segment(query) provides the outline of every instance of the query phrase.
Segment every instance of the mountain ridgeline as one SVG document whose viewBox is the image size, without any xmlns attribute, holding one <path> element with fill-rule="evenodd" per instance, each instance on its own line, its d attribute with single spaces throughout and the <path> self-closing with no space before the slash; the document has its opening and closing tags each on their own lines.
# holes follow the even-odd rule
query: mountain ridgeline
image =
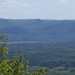
<svg viewBox="0 0 75 75">
<path fill-rule="evenodd" d="M 39 42 L 64 42 L 71 41 L 75 41 L 75 20 L 48 20 L 34 19 L 21 19 L 17 20 L 9 19 L 0 19 L 0 33 L 3 32 L 4 32 L 9 35 L 11 40 L 9 41 L 31 41 L 36 42 L 34 41 Z"/>
</svg>

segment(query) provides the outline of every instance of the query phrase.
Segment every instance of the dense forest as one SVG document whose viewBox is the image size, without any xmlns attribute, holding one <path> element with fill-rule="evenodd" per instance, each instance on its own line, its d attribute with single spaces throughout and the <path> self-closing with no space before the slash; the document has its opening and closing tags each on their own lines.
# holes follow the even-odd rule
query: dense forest
<svg viewBox="0 0 75 75">
<path fill-rule="evenodd" d="M 24 55 L 25 59 L 23 60 L 29 60 L 30 62 L 30 67 L 32 68 L 29 68 L 33 71 L 35 71 L 41 68 L 41 67 L 45 67 L 49 69 L 49 72 L 45 75 L 75 75 L 75 42 L 69 42 L 55 43 L 23 43 L 17 42 L 19 43 L 9 43 L 8 48 L 9 46 L 10 51 L 8 52 L 10 53 L 9 57 L 12 58 L 15 54 L 16 56 L 20 54 L 20 53 L 24 53 Z M 11 55 L 13 56 L 10 56 Z"/>
<path fill-rule="evenodd" d="M 44 73 L 48 72 L 48 69 L 43 67 L 44 68 L 38 69 L 40 70 L 33 72 L 35 71 L 30 71 L 29 68 L 29 61 L 24 62 L 23 55 L 20 55 L 16 57 L 9 59 L 8 59 L 7 55 L 9 54 L 7 45 L 8 43 L 8 36 L 3 33 L 3 34 L 0 35 L 0 75 L 42 75 Z"/>
<path fill-rule="evenodd" d="M 3 33 L 3 34 L 0 35 L 0 75 L 75 75 L 75 42 L 71 42 L 55 43 L 29 43 L 15 42 L 17 43 L 8 42 L 8 37 L 7 35 Z"/>
<path fill-rule="evenodd" d="M 68 66 L 71 67 L 75 67 L 75 43 L 73 42 L 67 42 L 63 43 L 13 43 L 8 45 L 9 49 L 10 49 L 9 53 L 10 53 L 9 57 L 11 58 L 15 55 L 19 55 L 20 53 L 24 53 L 25 61 L 26 59 L 30 60 L 30 65 L 33 66 L 40 66 L 40 67 L 44 66 L 50 68 L 57 67 L 62 65 L 66 67 Z M 13 56 L 10 56 L 11 55 Z"/>
</svg>

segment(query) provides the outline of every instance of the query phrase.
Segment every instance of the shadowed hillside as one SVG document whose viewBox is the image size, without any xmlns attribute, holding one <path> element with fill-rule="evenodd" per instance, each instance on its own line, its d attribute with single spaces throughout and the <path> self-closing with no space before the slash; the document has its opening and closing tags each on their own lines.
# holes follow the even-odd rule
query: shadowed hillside
<svg viewBox="0 0 75 75">
<path fill-rule="evenodd" d="M 25 19 L 19 20 L 5 19 L 0 19 L 0 32 L 5 32 L 11 36 L 11 38 L 10 36 L 11 41 L 30 41 L 45 42 L 60 42 L 64 41 L 62 42 L 67 41 L 74 41 L 75 39 L 75 20 L 47 20 L 33 19 Z"/>
</svg>

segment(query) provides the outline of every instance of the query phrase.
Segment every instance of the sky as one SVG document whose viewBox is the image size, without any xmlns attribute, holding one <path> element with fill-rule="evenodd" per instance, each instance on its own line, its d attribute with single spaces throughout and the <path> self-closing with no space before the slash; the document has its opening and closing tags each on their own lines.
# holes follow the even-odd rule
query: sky
<svg viewBox="0 0 75 75">
<path fill-rule="evenodd" d="M 63 19 L 75 19 L 75 0 L 0 0 L 0 18 L 11 19 L 60 19 L 58 20 Z"/>
</svg>

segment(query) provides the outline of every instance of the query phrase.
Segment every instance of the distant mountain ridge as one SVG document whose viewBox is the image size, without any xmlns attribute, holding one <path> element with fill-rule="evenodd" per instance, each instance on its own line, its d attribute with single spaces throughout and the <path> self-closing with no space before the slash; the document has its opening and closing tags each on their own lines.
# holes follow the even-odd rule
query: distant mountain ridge
<svg viewBox="0 0 75 75">
<path fill-rule="evenodd" d="M 34 19 L 21 19 L 23 20 L 19 19 L 21 20 L 6 19 L 0 19 L 0 33 L 3 32 L 7 33 L 7 35 L 8 33 L 10 37 L 10 41 L 30 41 L 45 42 L 60 42 L 71 41 L 75 41 L 75 20 L 48 20 Z"/>
</svg>

